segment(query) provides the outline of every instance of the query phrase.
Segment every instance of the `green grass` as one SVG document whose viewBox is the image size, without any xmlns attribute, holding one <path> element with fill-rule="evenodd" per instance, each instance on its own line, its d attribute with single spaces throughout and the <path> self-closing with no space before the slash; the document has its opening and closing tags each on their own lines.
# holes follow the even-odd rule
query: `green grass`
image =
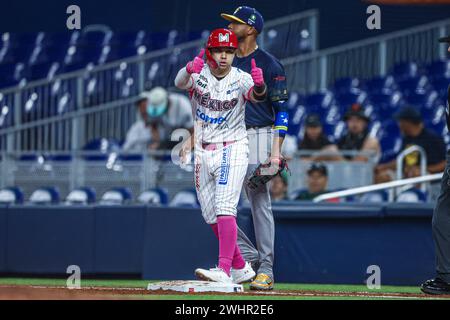
<svg viewBox="0 0 450 320">
<path fill-rule="evenodd" d="M 337 292 L 342 293 L 342 296 L 334 297 L 294 296 L 249 296 L 227 295 L 209 295 L 207 294 L 201 295 L 140 295 L 133 294 L 123 297 L 156 300 L 245 300 L 320 300 L 324 299 L 331 300 L 363 300 L 396 299 L 406 299 L 393 297 L 384 298 L 376 297 L 357 297 L 345 296 L 345 292 L 369 292 L 372 294 L 406 293 L 417 294 L 421 293 L 418 287 L 396 286 L 383 286 L 378 290 L 369 290 L 366 286 L 360 285 L 335 285 L 313 284 L 294 284 L 276 283 L 275 290 L 297 290 L 327 292 Z M 122 287 L 135 288 L 145 288 L 149 282 L 157 282 L 159 281 L 137 280 L 104 280 L 82 279 L 81 283 L 82 287 L 113 287 L 118 288 Z M 66 279 L 14 278 L 0 278 L 0 285 L 24 285 L 47 286 L 66 286 Z M 244 286 L 246 291 L 249 289 L 248 284 Z M 427 298 L 433 298 L 428 296 L 423 296 Z"/>
</svg>

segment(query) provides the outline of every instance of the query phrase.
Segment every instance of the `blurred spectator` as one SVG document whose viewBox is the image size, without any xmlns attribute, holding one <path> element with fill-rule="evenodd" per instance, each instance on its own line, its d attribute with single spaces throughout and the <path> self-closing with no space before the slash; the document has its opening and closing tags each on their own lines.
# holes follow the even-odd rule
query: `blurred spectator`
<svg viewBox="0 0 450 320">
<path fill-rule="evenodd" d="M 283 200 L 287 200 L 288 180 L 287 172 L 283 171 L 278 175 L 273 178 L 271 186 L 270 191 L 272 202 L 280 201 Z"/>
<path fill-rule="evenodd" d="M 144 92 L 139 95 L 136 105 L 138 113 L 138 118 L 128 131 L 122 149 L 127 152 L 132 152 L 141 153 L 146 151 L 149 143 L 151 139 L 151 134 L 150 129 L 147 125 L 148 116 L 147 113 L 148 96 L 149 94 L 148 92 Z"/>
<path fill-rule="evenodd" d="M 328 172 L 327 168 L 324 164 L 319 162 L 320 163 L 312 163 L 307 172 L 308 177 L 307 178 L 307 190 L 301 191 L 294 200 L 312 200 L 316 197 L 327 192 L 328 176 Z"/>
<path fill-rule="evenodd" d="M 348 151 L 374 152 L 378 157 L 380 154 L 380 145 L 378 139 L 369 135 L 369 131 L 368 127 L 370 119 L 364 112 L 363 108 L 360 104 L 354 103 L 347 112 L 344 117 L 347 127 L 347 133 L 339 140 L 338 145 L 339 150 Z M 363 155 L 358 155 L 356 156 L 344 156 L 345 159 L 353 161 L 368 161 L 367 157 Z"/>
<path fill-rule="evenodd" d="M 308 150 L 323 151 L 327 153 L 334 152 L 338 152 L 337 146 L 331 142 L 323 131 L 323 127 L 321 121 L 320 116 L 316 114 L 309 114 L 305 120 L 305 131 L 303 140 L 297 145 L 300 150 Z M 339 160 L 335 156 L 329 154 L 325 155 L 318 154 L 308 157 L 301 157 L 307 160 L 313 161 L 334 160 Z"/>
<path fill-rule="evenodd" d="M 151 142 L 149 148 L 152 149 L 170 149 L 180 142 L 178 141 L 171 141 L 171 135 L 174 130 L 181 128 L 188 129 L 192 135 L 193 131 L 193 116 L 191 103 L 187 97 L 181 94 L 175 93 L 168 93 L 163 87 L 156 87 L 149 92 L 148 100 L 149 99 L 147 108 L 148 120 L 151 130 Z"/>
<path fill-rule="evenodd" d="M 446 150 L 446 146 L 443 138 L 432 131 L 424 127 L 420 112 L 414 107 L 407 106 L 401 110 L 394 116 L 398 123 L 403 138 L 402 145 L 402 150 L 414 145 L 422 147 L 425 151 L 427 164 L 427 171 L 430 173 L 438 173 L 443 171 L 445 167 Z M 395 178 L 396 160 L 387 163 L 378 165 L 375 170 L 375 182 L 379 183 L 391 181 Z M 421 160 L 418 152 L 409 154 L 405 159 L 405 165 L 404 174 L 409 177 L 420 175 L 419 165 Z"/>
<path fill-rule="evenodd" d="M 171 134 L 176 129 L 183 128 L 188 129 L 192 134 L 193 130 L 193 117 L 191 104 L 186 96 L 176 93 L 168 93 L 163 87 L 156 87 L 150 91 L 142 93 L 137 103 L 141 117 L 133 125 L 129 130 L 123 148 L 126 151 L 131 151 L 142 152 L 148 149 L 170 149 L 174 146 L 180 141 L 171 141 Z"/>
</svg>

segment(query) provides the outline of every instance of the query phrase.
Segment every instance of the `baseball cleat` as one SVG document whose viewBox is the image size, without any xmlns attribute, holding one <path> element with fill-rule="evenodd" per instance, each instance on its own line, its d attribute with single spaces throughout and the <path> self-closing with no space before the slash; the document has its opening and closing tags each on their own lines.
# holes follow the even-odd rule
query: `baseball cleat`
<svg viewBox="0 0 450 320">
<path fill-rule="evenodd" d="M 212 268 L 208 270 L 199 268 L 195 270 L 195 274 L 198 278 L 203 280 L 216 282 L 223 283 L 233 283 L 233 281 L 232 277 L 227 275 L 221 268 L 215 267 L 217 268 Z"/>
<path fill-rule="evenodd" d="M 250 284 L 250 289 L 253 290 L 272 290 L 273 288 L 273 281 L 271 277 L 266 274 L 262 273 L 261 273 L 257 275 L 257 276 Z"/>
<path fill-rule="evenodd" d="M 439 278 L 435 278 L 435 279 L 428 280 L 423 283 L 420 288 L 422 292 L 427 293 L 425 294 L 442 295 L 450 295 L 450 284 Z"/>
<path fill-rule="evenodd" d="M 233 280 L 234 283 L 239 284 L 247 282 L 253 280 L 256 274 L 255 272 L 252 268 L 250 263 L 246 261 L 244 268 L 240 269 L 231 269 L 231 276 Z"/>
</svg>

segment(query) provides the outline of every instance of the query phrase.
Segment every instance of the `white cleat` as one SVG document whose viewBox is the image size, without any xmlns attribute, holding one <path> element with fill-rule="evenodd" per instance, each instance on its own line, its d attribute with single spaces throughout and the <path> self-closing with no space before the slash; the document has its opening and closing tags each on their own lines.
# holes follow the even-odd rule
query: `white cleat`
<svg viewBox="0 0 450 320">
<path fill-rule="evenodd" d="M 195 270 L 195 274 L 198 278 L 203 280 L 216 282 L 223 283 L 228 283 L 232 284 L 234 282 L 233 281 L 232 277 L 227 275 L 221 268 L 212 268 L 208 270 L 199 268 Z"/>
<path fill-rule="evenodd" d="M 252 281 L 256 275 L 255 271 L 252 268 L 250 263 L 246 261 L 244 268 L 240 269 L 231 269 L 231 276 L 233 280 L 234 283 L 239 284 Z"/>
</svg>

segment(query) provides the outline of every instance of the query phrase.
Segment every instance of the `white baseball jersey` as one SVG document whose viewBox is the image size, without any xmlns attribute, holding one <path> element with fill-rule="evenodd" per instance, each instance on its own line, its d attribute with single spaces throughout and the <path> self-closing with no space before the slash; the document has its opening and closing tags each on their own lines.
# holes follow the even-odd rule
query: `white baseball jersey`
<svg viewBox="0 0 450 320">
<path fill-rule="evenodd" d="M 192 87 L 188 88 L 194 115 L 194 126 L 196 142 L 215 143 L 229 141 L 239 141 L 247 136 L 245 124 L 245 112 L 244 107 L 254 84 L 251 75 L 237 68 L 232 67 L 229 73 L 223 79 L 219 80 L 211 73 L 209 68 L 206 64 L 200 74 L 192 74 Z"/>
</svg>

